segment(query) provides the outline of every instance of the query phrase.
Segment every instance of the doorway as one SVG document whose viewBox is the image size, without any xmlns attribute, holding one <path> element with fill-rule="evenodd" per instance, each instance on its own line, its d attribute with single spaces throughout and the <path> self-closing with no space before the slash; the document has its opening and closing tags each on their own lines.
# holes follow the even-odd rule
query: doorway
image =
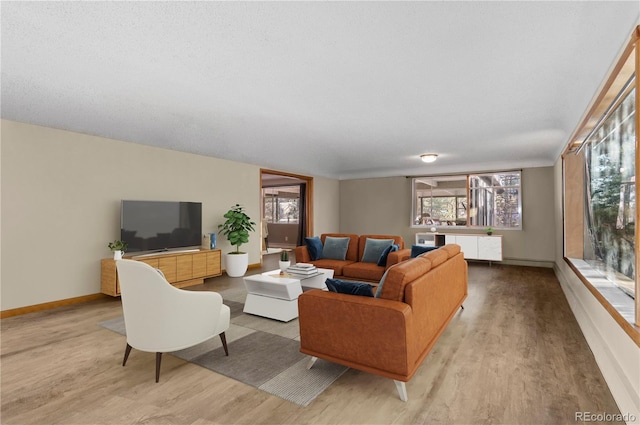
<svg viewBox="0 0 640 425">
<path fill-rule="evenodd" d="M 313 178 L 304 176 L 270 170 L 261 170 L 261 218 L 262 250 L 263 254 L 279 252 L 283 249 L 293 250 L 297 246 L 304 244 L 304 238 L 310 235 L 313 229 L 312 216 L 312 204 Z"/>
</svg>

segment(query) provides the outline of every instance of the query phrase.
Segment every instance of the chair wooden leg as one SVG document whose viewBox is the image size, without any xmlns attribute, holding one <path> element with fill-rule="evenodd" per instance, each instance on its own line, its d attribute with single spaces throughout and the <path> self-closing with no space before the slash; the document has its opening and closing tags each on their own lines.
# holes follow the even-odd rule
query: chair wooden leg
<svg viewBox="0 0 640 425">
<path fill-rule="evenodd" d="M 226 338 L 225 332 L 223 332 L 219 335 L 225 352 L 225 355 L 228 356 L 228 350 Z"/>
<path fill-rule="evenodd" d="M 156 355 L 156 383 L 160 382 L 159 381 L 160 370 L 161 364 L 162 353 L 161 352 L 157 352 Z"/>
<path fill-rule="evenodd" d="M 127 343 L 124 356 L 123 363 L 122 365 L 125 366 L 132 348 L 128 343 Z"/>
</svg>

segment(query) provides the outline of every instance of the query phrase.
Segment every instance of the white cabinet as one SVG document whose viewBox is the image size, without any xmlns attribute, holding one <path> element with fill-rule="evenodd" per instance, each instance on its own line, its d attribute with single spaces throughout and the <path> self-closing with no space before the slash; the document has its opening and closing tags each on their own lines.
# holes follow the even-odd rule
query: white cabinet
<svg viewBox="0 0 640 425">
<path fill-rule="evenodd" d="M 498 261 L 502 261 L 502 236 L 478 236 L 478 244 L 477 242 L 478 250 L 478 259 L 483 260 Z"/>
<path fill-rule="evenodd" d="M 436 246 L 436 234 L 434 233 L 416 233 L 415 237 L 416 241 L 416 245 L 431 246 Z"/>
<path fill-rule="evenodd" d="M 466 259 L 474 259 L 478 258 L 478 237 L 471 235 L 456 235 L 455 239 L 457 244 L 461 246 L 461 251 L 463 252 Z"/>
<path fill-rule="evenodd" d="M 494 235 L 490 236 L 486 235 L 445 234 L 445 243 L 448 244 L 452 243 L 460 245 L 461 250 L 464 254 L 465 259 L 471 259 L 495 261 L 503 261 L 502 250 L 502 236 L 498 235 Z"/>
</svg>

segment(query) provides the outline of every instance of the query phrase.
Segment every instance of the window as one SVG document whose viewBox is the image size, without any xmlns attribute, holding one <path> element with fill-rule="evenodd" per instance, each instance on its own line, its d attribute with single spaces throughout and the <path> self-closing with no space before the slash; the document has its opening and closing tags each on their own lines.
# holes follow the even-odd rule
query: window
<svg viewBox="0 0 640 425">
<path fill-rule="evenodd" d="M 263 188 L 264 218 L 269 223 L 298 223 L 299 219 L 299 186 L 285 186 L 281 187 L 277 187 Z"/>
<path fill-rule="evenodd" d="M 422 177 L 413 179 L 414 204 L 412 222 L 412 226 L 419 226 L 466 225 L 467 211 L 467 201 L 466 176 L 440 176 L 438 177 Z"/>
<path fill-rule="evenodd" d="M 520 186 L 521 172 L 510 172 L 508 173 L 501 173 L 474 175 L 469 176 L 470 188 L 470 205 L 473 212 L 470 216 L 470 226 L 476 226 L 502 228 L 521 228 L 521 205 Z"/>
<path fill-rule="evenodd" d="M 639 213 L 636 207 L 636 147 L 639 131 L 637 127 L 637 112 L 639 105 L 637 93 L 637 72 L 636 65 L 640 51 L 640 27 L 636 27 L 630 40 L 601 90 L 597 95 L 591 107 L 572 135 L 563 156 L 564 207 L 563 211 L 565 260 L 585 285 L 628 334 L 640 345 L 640 334 L 637 329 L 640 324 L 640 301 L 637 297 L 639 283 L 636 269 L 638 237 L 635 226 Z"/>
<path fill-rule="evenodd" d="M 584 260 L 598 270 L 623 291 L 633 297 L 635 293 L 635 219 L 636 215 L 635 184 L 635 88 L 624 97 L 622 101 L 592 133 L 586 142 L 585 155 L 585 196 L 586 200 L 585 217 Z"/>
<path fill-rule="evenodd" d="M 510 171 L 509 172 L 448 176 L 420 177 L 413 179 L 413 206 L 412 227 L 447 226 L 491 227 L 506 229 L 521 229 L 521 171 Z"/>
</svg>

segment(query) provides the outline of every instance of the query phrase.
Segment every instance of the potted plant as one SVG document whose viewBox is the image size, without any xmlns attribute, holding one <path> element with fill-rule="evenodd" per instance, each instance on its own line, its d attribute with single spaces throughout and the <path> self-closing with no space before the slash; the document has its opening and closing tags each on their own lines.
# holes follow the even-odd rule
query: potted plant
<svg viewBox="0 0 640 425">
<path fill-rule="evenodd" d="M 235 246 L 236 250 L 225 255 L 226 265 L 225 270 L 230 277 L 239 277 L 244 275 L 248 267 L 248 253 L 240 251 L 240 246 L 245 243 L 249 243 L 249 231 L 254 231 L 256 225 L 244 211 L 244 207 L 236 203 L 228 212 L 223 215 L 226 220 L 223 224 L 218 225 L 218 229 L 222 235 L 226 236 L 231 245 Z"/>
<path fill-rule="evenodd" d="M 285 272 L 287 269 L 291 264 L 290 260 L 289 259 L 289 254 L 287 250 L 282 250 L 279 263 L 279 267 L 282 272 Z"/>
<path fill-rule="evenodd" d="M 127 242 L 119 240 L 115 240 L 112 242 L 108 243 L 108 246 L 110 250 L 114 253 L 114 260 L 118 260 L 123 258 L 122 257 L 127 248 Z"/>
<path fill-rule="evenodd" d="M 492 234 L 494 230 L 490 225 L 489 227 L 485 228 L 485 231 L 489 236 L 492 235 Z"/>
</svg>

